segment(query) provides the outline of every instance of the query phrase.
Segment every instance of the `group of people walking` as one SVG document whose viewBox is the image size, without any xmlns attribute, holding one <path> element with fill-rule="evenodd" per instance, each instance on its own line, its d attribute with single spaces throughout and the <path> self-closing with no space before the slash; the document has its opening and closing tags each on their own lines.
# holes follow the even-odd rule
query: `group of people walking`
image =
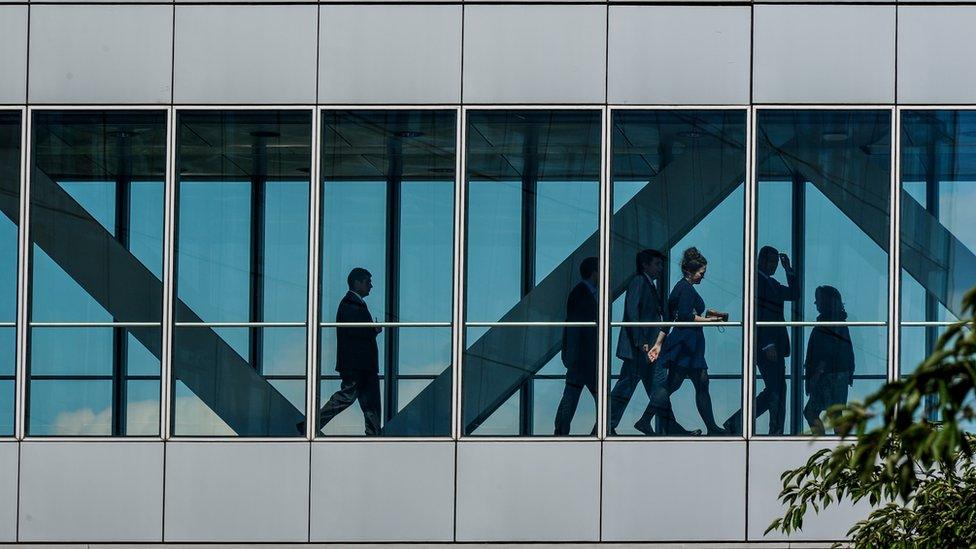
<svg viewBox="0 0 976 549">
<path fill-rule="evenodd" d="M 696 247 L 685 249 L 680 262 L 682 275 L 666 297 L 661 282 L 667 259 L 659 250 L 645 249 L 636 255 L 635 272 L 628 283 L 624 299 L 623 323 L 614 353 L 623 362 L 619 377 L 610 392 L 609 429 L 614 434 L 637 387 L 642 385 L 650 401 L 634 428 L 647 435 L 699 435 L 702 431 L 685 429 L 676 419 L 670 397 L 689 379 L 694 387 L 696 408 L 709 435 L 716 436 L 741 433 L 741 410 L 719 425 L 715 419 L 709 387 L 708 365 L 705 356 L 704 324 L 729 320 L 729 314 L 707 308 L 696 287 L 705 277 L 708 261 Z M 755 416 L 769 413 L 769 435 L 783 434 L 786 408 L 786 358 L 790 356 L 789 332 L 784 322 L 785 303 L 798 299 L 796 278 L 788 257 L 769 245 L 762 248 L 758 256 L 756 362 L 764 387 L 756 399 Z M 854 356 L 849 331 L 843 324 L 815 325 L 809 338 L 805 366 L 805 387 L 809 398 L 802 412 L 814 434 L 825 434 L 820 414 L 832 404 L 846 402 L 848 389 L 853 384 Z M 567 435 L 583 388 L 587 388 L 596 400 L 597 330 L 596 325 L 565 328 L 561 358 L 567 369 L 566 386 L 556 414 L 555 435 Z M 580 266 L 582 281 L 573 288 L 567 300 L 567 322 L 597 322 L 598 260 L 590 256 Z M 819 322 L 838 323 L 848 318 L 838 289 L 824 285 L 814 291 Z M 786 286 L 772 278 L 781 264 L 786 272 Z"/>
</svg>

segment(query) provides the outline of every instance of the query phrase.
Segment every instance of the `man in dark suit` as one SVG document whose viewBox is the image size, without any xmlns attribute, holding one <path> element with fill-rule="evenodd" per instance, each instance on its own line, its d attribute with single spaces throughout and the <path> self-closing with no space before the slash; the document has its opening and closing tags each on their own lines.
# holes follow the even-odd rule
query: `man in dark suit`
<svg viewBox="0 0 976 549">
<path fill-rule="evenodd" d="M 660 351 L 665 334 L 659 326 L 627 326 L 621 328 L 615 355 L 623 361 L 620 376 L 610 394 L 610 411 L 609 426 L 611 434 L 616 434 L 616 429 L 638 384 L 643 384 L 646 393 L 650 396 L 655 383 L 663 383 L 667 372 L 653 363 Z M 623 317 L 623 322 L 662 322 L 666 317 L 667 300 L 664 296 L 660 278 L 664 268 L 665 256 L 658 250 L 646 249 L 639 252 L 636 257 L 636 271 L 626 290 Z M 649 430 L 650 426 L 641 426 Z"/>
<path fill-rule="evenodd" d="M 336 330 L 336 370 L 341 378 L 341 387 L 320 410 L 319 429 L 323 428 L 327 423 L 357 400 L 364 415 L 366 435 L 378 435 L 380 431 L 381 404 L 380 400 L 377 337 L 383 329 L 379 327 L 348 327 L 338 326 Z M 371 275 L 366 269 L 356 267 L 347 276 L 349 291 L 340 302 L 336 315 L 336 323 L 368 323 L 374 321 L 364 300 L 372 288 Z"/>
<path fill-rule="evenodd" d="M 764 384 L 763 390 L 757 395 L 755 403 L 755 418 L 765 412 L 769 411 L 769 435 L 783 435 L 786 401 L 785 358 L 790 356 L 790 342 L 787 328 L 783 326 L 756 326 L 757 365 Z M 784 321 L 784 302 L 795 301 L 797 294 L 795 275 L 788 257 L 771 246 L 765 246 L 759 251 L 756 293 L 757 298 L 756 321 Z M 773 278 L 780 262 L 784 269 L 787 282 L 785 286 Z"/>
<path fill-rule="evenodd" d="M 595 403 L 597 392 L 597 362 L 598 330 L 595 324 L 598 319 L 598 296 L 599 263 L 597 257 L 587 257 L 580 265 L 579 271 L 583 280 L 574 287 L 567 298 L 566 315 L 566 322 L 593 322 L 594 326 L 573 326 L 565 328 L 561 353 L 562 361 L 567 369 L 566 382 L 563 395 L 558 407 L 555 420 L 555 435 L 569 435 L 572 419 L 575 414 L 580 396 L 584 387 L 590 391 Z M 595 434 L 595 427 L 591 434 Z"/>
</svg>

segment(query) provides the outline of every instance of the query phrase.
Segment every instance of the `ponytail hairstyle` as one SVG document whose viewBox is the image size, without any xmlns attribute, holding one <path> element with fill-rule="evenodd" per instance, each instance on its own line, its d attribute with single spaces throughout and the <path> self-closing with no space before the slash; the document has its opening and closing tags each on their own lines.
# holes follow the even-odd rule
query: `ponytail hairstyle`
<svg viewBox="0 0 976 549">
<path fill-rule="evenodd" d="M 707 260 L 699 251 L 696 247 L 690 247 L 684 251 L 680 265 L 682 271 L 686 276 L 694 273 L 707 265 Z"/>
</svg>

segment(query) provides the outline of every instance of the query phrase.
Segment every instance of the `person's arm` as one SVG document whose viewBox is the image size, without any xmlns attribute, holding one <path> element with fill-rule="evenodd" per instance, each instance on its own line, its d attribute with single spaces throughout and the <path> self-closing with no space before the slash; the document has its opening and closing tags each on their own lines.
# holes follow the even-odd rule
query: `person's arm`
<svg viewBox="0 0 976 549">
<path fill-rule="evenodd" d="M 778 298 L 782 301 L 795 301 L 798 297 L 798 287 L 796 281 L 796 276 L 791 264 L 789 258 L 783 255 L 781 261 L 787 282 L 785 287 L 777 281 L 775 285 L 778 291 Z"/>
<path fill-rule="evenodd" d="M 695 291 L 690 286 L 684 285 L 679 291 L 677 302 L 674 308 L 674 317 L 676 322 L 712 322 L 718 319 L 699 315 L 695 310 Z"/>
</svg>

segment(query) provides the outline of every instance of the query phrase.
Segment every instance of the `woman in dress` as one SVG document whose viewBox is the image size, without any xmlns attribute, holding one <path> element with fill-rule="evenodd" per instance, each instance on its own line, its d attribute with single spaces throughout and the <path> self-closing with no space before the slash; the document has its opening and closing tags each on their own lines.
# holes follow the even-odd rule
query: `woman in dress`
<svg viewBox="0 0 976 549">
<path fill-rule="evenodd" d="M 667 380 L 637 424 L 643 426 L 650 425 L 650 419 L 655 413 L 660 414 L 666 426 L 674 425 L 674 418 L 669 396 L 677 391 L 686 379 L 690 379 L 695 389 L 696 406 L 709 435 L 726 435 L 730 433 L 716 424 L 714 417 L 709 389 L 708 367 L 705 358 L 705 338 L 702 326 L 674 326 L 666 335 L 663 348 L 659 359 L 668 371 Z M 707 260 L 694 246 L 684 251 L 681 263 L 683 277 L 676 283 L 669 296 L 668 303 L 672 322 L 705 323 L 727 320 L 728 314 L 706 309 L 702 298 L 695 288 L 704 278 L 707 268 Z"/>
</svg>

